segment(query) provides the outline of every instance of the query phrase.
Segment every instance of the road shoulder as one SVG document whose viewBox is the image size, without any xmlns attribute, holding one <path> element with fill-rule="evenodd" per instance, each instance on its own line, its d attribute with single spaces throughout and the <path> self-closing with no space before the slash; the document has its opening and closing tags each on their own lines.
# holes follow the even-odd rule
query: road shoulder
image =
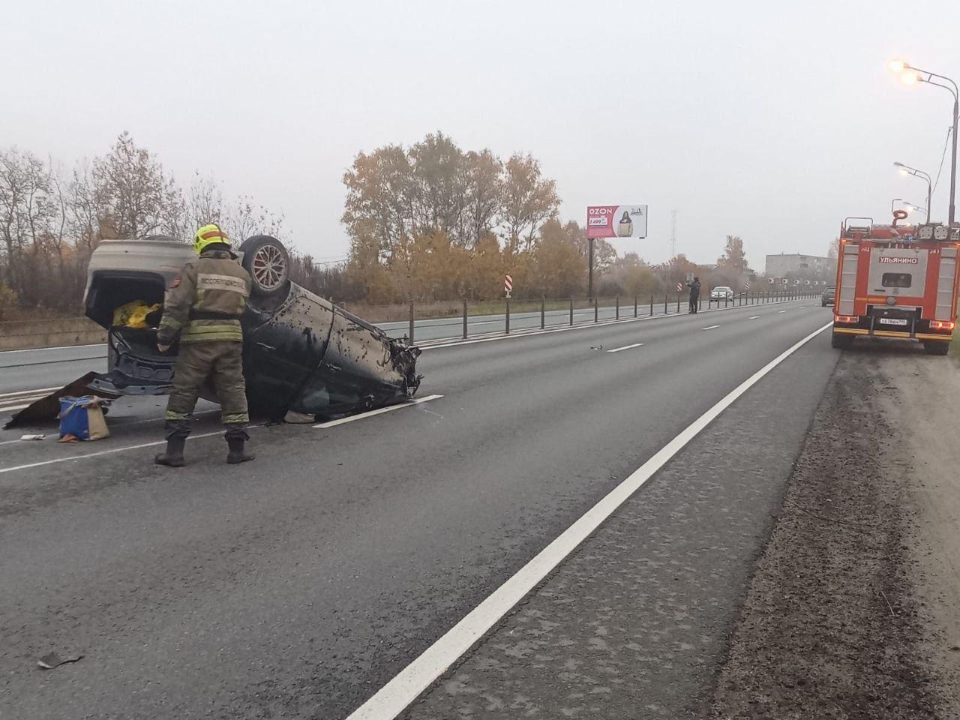
<svg viewBox="0 0 960 720">
<path fill-rule="evenodd" d="M 951 474 L 957 432 L 951 422 L 960 391 L 953 363 L 927 357 L 910 349 L 864 348 L 845 353 L 827 390 L 798 462 L 776 529 L 755 574 L 716 689 L 712 716 L 721 720 L 756 718 L 860 718 L 873 720 L 956 717 L 957 641 L 959 540 L 955 531 L 957 481 Z"/>
<path fill-rule="evenodd" d="M 402 715 L 408 718 L 602 717 L 608 720 L 644 718 L 702 718 L 708 710 L 714 679 L 755 562 L 768 537 L 790 473 L 823 388 L 837 359 L 825 334 L 810 343 L 726 411 L 630 500 L 465 658 Z"/>
</svg>

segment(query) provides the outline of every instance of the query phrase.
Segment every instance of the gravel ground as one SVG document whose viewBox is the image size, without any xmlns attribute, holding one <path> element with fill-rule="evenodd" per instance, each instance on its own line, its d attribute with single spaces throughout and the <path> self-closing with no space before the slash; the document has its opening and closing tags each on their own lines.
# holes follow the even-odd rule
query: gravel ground
<svg viewBox="0 0 960 720">
<path fill-rule="evenodd" d="M 959 372 L 953 362 L 927 357 L 911 348 L 883 347 L 846 351 L 831 381 L 798 461 L 779 520 L 754 576 L 715 689 L 712 716 L 718 719 L 854 718 L 875 720 L 957 717 L 959 552 L 955 510 L 960 509 L 954 477 L 958 433 L 953 419 L 960 400 Z"/>
</svg>

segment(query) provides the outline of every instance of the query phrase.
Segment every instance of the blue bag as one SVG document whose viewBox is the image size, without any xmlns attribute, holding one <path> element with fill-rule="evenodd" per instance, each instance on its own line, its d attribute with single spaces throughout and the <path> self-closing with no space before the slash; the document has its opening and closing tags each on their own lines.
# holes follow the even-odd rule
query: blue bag
<svg viewBox="0 0 960 720">
<path fill-rule="evenodd" d="M 59 432 L 61 439 L 68 435 L 72 435 L 81 441 L 96 440 L 108 437 L 109 433 L 99 399 L 94 396 L 84 396 L 76 398 L 63 396 L 60 400 L 60 425 Z"/>
</svg>

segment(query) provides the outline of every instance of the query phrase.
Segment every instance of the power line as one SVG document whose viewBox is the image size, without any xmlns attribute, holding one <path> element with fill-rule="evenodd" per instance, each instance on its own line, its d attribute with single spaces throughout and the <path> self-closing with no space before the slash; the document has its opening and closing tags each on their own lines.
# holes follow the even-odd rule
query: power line
<svg viewBox="0 0 960 720">
<path fill-rule="evenodd" d="M 942 171 L 947 150 L 952 131 L 952 127 L 948 127 L 944 148 L 939 169 L 937 175 L 936 180 L 934 184 L 932 192 L 936 190 Z"/>
</svg>

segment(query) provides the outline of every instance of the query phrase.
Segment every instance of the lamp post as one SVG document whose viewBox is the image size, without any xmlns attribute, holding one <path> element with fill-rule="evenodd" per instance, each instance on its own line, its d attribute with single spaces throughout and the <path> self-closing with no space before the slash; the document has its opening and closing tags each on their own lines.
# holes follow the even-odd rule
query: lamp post
<svg viewBox="0 0 960 720">
<path fill-rule="evenodd" d="M 955 220 L 955 197 L 956 189 L 958 117 L 960 117 L 960 90 L 955 82 L 950 78 L 913 66 L 902 60 L 894 60 L 889 65 L 890 69 L 900 75 L 902 81 L 909 85 L 920 82 L 942 88 L 950 92 L 954 98 L 952 121 L 952 144 L 951 175 L 948 220 L 948 227 L 953 227 Z"/>
<path fill-rule="evenodd" d="M 902 173 L 906 175 L 912 175 L 925 181 L 928 186 L 928 190 L 926 210 L 926 222 L 930 223 L 930 211 L 932 199 L 932 181 L 931 176 L 927 173 L 899 162 L 894 162 L 894 166 L 900 168 Z"/>
</svg>

